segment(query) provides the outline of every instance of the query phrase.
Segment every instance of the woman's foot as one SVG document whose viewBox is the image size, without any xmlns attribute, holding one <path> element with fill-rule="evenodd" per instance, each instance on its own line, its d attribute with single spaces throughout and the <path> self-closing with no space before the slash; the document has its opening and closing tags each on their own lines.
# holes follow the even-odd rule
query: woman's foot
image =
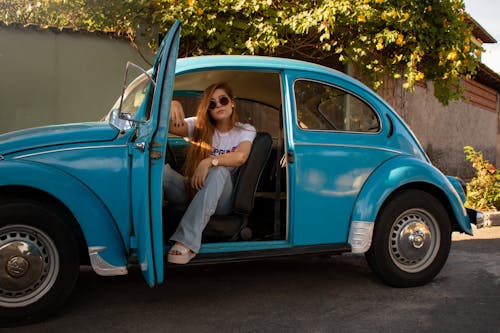
<svg viewBox="0 0 500 333">
<path fill-rule="evenodd" d="M 196 254 L 183 244 L 179 242 L 176 242 L 170 249 L 168 252 L 168 259 L 167 257 L 168 262 L 178 264 L 187 264 Z"/>
</svg>

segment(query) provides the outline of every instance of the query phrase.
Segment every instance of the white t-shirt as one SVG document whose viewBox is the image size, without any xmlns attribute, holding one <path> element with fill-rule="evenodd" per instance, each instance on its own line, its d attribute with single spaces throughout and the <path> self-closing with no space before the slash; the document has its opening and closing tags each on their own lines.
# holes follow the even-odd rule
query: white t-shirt
<svg viewBox="0 0 500 333">
<path fill-rule="evenodd" d="M 227 132 L 220 132 L 216 130 L 215 131 L 212 138 L 212 148 L 211 155 L 215 156 L 220 155 L 234 151 L 241 142 L 248 141 L 253 142 L 256 135 L 256 129 L 251 125 L 237 122 L 231 130 Z M 189 139 L 193 136 L 196 119 L 196 117 L 185 118 L 187 125 Z M 231 167 L 230 170 L 234 174 L 235 167 Z"/>
</svg>

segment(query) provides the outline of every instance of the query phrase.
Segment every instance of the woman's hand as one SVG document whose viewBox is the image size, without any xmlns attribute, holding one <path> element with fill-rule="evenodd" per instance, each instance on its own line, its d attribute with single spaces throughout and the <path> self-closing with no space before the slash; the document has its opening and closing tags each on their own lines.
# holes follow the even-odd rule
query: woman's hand
<svg viewBox="0 0 500 333">
<path fill-rule="evenodd" d="M 185 122 L 185 114 L 183 110 L 182 104 L 178 101 L 172 100 L 171 104 L 170 113 L 169 128 L 169 132 L 181 136 L 187 136 L 187 126 Z"/>
<path fill-rule="evenodd" d="M 194 189 L 199 190 L 204 186 L 205 181 L 208 174 L 208 171 L 211 164 L 211 158 L 205 158 L 200 162 L 195 170 L 193 175 L 191 178 L 191 185 Z"/>
<path fill-rule="evenodd" d="M 175 126 L 175 127 L 182 126 L 184 121 L 185 116 L 182 105 L 179 101 L 175 100 L 171 101 L 170 118 L 171 124 Z"/>
</svg>

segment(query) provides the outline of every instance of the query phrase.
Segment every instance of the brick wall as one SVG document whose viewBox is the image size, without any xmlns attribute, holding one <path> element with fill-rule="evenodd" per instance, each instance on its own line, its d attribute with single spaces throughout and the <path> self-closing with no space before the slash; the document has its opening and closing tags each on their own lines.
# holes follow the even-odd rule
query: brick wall
<svg viewBox="0 0 500 333">
<path fill-rule="evenodd" d="M 468 79 L 464 79 L 463 82 L 465 90 L 465 96 L 466 101 L 473 105 L 477 106 L 483 109 L 496 113 L 497 107 L 497 95 L 496 91 L 475 81 Z"/>
</svg>

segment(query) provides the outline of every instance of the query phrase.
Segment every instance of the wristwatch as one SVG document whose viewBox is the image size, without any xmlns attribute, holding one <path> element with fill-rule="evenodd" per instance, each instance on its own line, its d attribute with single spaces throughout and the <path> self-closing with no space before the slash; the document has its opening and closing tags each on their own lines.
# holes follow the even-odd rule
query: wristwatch
<svg viewBox="0 0 500 333">
<path fill-rule="evenodd" d="M 211 166 L 214 167 L 218 166 L 219 162 L 219 161 L 216 157 L 212 157 L 211 162 Z"/>
</svg>

